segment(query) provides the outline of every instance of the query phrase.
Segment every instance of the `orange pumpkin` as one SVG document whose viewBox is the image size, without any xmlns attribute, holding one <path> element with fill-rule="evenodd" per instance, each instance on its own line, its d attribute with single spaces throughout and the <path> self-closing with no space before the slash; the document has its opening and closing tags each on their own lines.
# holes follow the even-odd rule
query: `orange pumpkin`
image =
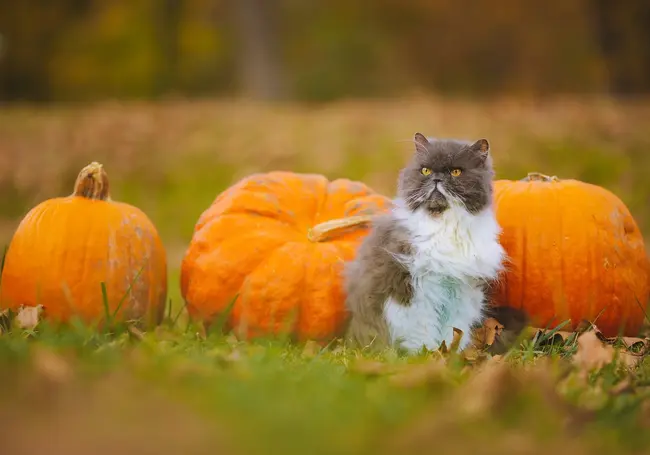
<svg viewBox="0 0 650 455">
<path fill-rule="evenodd" d="M 106 315 L 106 302 L 112 315 L 119 308 L 116 318 L 141 318 L 149 322 L 159 322 L 164 312 L 167 289 L 166 253 L 154 226 L 142 211 L 128 204 L 110 200 L 108 176 L 100 163 L 93 162 L 81 170 L 77 178 L 73 194 L 44 201 L 32 209 L 20 223 L 7 250 L 0 288 L 0 307 L 16 310 L 20 307 L 43 305 L 43 315 L 52 321 L 65 322 L 75 315 L 85 322 L 98 321 Z M 105 285 L 106 299 L 101 284 Z"/>
<path fill-rule="evenodd" d="M 249 337 L 289 334 L 295 339 L 325 340 L 340 334 L 346 319 L 341 275 L 343 262 L 354 257 L 356 248 L 368 231 L 367 221 L 390 205 L 389 199 L 376 193 L 361 183 L 343 179 L 330 181 L 319 175 L 272 172 L 249 176 L 223 192 L 198 220 L 190 246 L 182 263 L 181 290 L 191 317 L 203 320 L 208 326 L 217 316 L 224 316 L 226 330 L 234 329 L 240 336 Z"/>
<path fill-rule="evenodd" d="M 648 261 L 641 232 L 628 209 L 619 198 L 604 188 L 575 180 L 563 180 L 532 172 L 528 177 L 520 181 L 499 180 L 495 182 L 495 207 L 498 220 L 503 229 L 501 241 L 509 257 L 508 268 L 495 292 L 494 303 L 498 306 L 509 306 L 525 310 L 531 318 L 531 322 L 539 327 L 554 326 L 570 318 L 573 330 L 584 319 L 594 322 L 607 336 L 624 335 L 637 335 L 644 320 L 644 311 L 649 292 Z"/>
</svg>

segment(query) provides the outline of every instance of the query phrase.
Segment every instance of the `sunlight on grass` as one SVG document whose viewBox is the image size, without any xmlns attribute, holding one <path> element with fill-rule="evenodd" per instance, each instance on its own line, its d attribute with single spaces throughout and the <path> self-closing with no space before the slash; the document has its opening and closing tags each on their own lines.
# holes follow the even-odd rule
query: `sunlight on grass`
<svg viewBox="0 0 650 455">
<path fill-rule="evenodd" d="M 20 439 L 32 443 L 31 452 L 112 454 L 132 448 L 133 453 L 381 454 L 464 453 L 596 454 L 638 453 L 650 444 L 650 369 L 647 359 L 630 372 L 621 359 L 589 372 L 575 362 L 580 348 L 577 336 L 563 337 L 561 324 L 542 335 L 521 339 L 508 354 L 469 359 L 453 354 L 442 359 L 434 352 L 408 359 L 391 350 L 375 354 L 348 348 L 337 340 L 326 347 L 271 339 L 243 342 L 217 329 L 207 333 L 188 321 L 180 289 L 180 264 L 199 216 L 225 188 L 251 173 L 280 169 L 361 180 L 388 197 L 393 195 L 398 171 L 412 150 L 411 136 L 417 131 L 435 137 L 488 138 L 493 146 L 497 178 L 519 179 L 532 170 L 602 185 L 616 193 L 628 205 L 648 239 L 650 231 L 650 187 L 647 124 L 650 102 L 637 104 L 599 100 L 551 100 L 539 104 L 501 100 L 472 103 L 450 100 L 420 98 L 377 102 L 341 102 L 323 106 L 265 105 L 211 101 L 95 105 L 53 108 L 44 113 L 27 106 L 0 109 L 0 140 L 7 165 L 0 173 L 0 245 L 7 245 L 21 217 L 35 204 L 49 197 L 69 194 L 78 169 L 92 160 L 102 161 L 110 175 L 113 198 L 140 207 L 151 218 L 162 236 L 168 255 L 168 306 L 164 323 L 153 331 L 141 332 L 114 321 L 107 304 L 108 325 L 100 331 L 74 320 L 67 328 L 55 328 L 42 321 L 35 329 L 19 330 L 3 317 L 0 339 L 0 379 L 3 384 L 0 427 L 9 429 L 2 442 L 9 455 Z M 58 449 L 40 445 L 47 435 L 58 438 Z M 107 441 L 102 452 L 90 448 L 93 438 Z M 116 443 L 110 431 L 123 438 Z"/>
</svg>

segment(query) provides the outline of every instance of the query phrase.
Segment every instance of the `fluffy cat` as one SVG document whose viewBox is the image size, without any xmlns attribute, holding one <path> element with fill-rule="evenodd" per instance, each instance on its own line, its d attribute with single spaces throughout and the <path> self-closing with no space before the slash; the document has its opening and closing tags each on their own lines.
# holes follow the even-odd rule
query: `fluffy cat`
<svg viewBox="0 0 650 455">
<path fill-rule="evenodd" d="M 471 328 L 481 322 L 486 310 L 484 287 L 487 282 L 496 279 L 501 270 L 505 253 L 498 240 L 500 229 L 492 208 L 492 190 L 493 170 L 488 141 L 484 138 L 474 142 L 429 139 L 417 132 L 414 136 L 415 151 L 411 160 L 400 173 L 397 194 L 392 211 L 377 218 L 370 233 L 361 244 L 356 258 L 345 266 L 346 306 L 350 313 L 346 338 L 363 347 L 381 348 L 391 345 L 415 353 L 424 348 L 435 351 L 444 340 L 448 346 L 452 342 L 454 326 L 464 332 L 459 349 L 465 348 L 471 340 Z"/>
</svg>

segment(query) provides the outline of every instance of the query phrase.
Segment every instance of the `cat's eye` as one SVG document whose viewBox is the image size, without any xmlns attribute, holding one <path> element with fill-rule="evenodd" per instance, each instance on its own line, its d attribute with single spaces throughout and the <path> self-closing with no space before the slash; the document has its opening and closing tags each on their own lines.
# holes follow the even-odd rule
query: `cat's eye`
<svg viewBox="0 0 650 455">
<path fill-rule="evenodd" d="M 462 170 L 458 168 L 453 168 L 450 173 L 453 177 L 457 177 L 461 175 L 462 171 Z"/>
<path fill-rule="evenodd" d="M 431 174 L 432 172 L 430 168 L 424 167 L 422 168 L 421 169 L 421 173 L 425 176 L 427 176 Z"/>
</svg>

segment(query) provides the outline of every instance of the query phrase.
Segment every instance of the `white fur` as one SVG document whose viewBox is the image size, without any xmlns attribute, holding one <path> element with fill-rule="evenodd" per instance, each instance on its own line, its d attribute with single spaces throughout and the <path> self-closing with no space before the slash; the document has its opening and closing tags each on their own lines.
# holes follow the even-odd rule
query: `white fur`
<svg viewBox="0 0 650 455">
<path fill-rule="evenodd" d="M 465 348 L 471 340 L 470 327 L 483 319 L 484 295 L 480 285 L 483 280 L 496 279 L 502 267 L 505 252 L 497 240 L 501 230 L 490 206 L 474 216 L 461 205 L 455 203 L 438 217 L 432 217 L 421 208 L 414 212 L 408 209 L 402 199 L 396 199 L 392 215 L 408 232 L 415 251 L 412 257 L 398 257 L 408 269 L 412 277 L 413 297 L 410 306 L 401 305 L 390 298 L 385 302 L 384 313 L 387 321 L 392 342 L 400 345 L 411 352 L 419 351 L 423 346 L 431 350 L 438 349 L 443 340 L 449 345 L 453 339 L 453 327 L 462 330 L 464 334 L 459 349 Z"/>
</svg>

